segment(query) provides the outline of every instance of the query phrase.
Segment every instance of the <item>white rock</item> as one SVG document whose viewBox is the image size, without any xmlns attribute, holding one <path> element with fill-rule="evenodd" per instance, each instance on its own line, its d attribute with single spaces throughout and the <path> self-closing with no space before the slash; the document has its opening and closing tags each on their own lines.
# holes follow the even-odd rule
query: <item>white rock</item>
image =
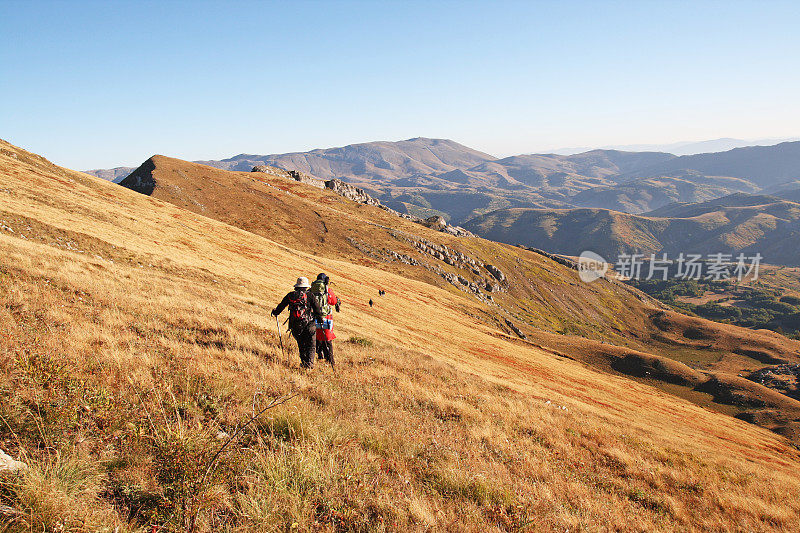
<svg viewBox="0 0 800 533">
<path fill-rule="evenodd" d="M 10 456 L 0 449 L 0 473 L 11 473 L 23 471 L 28 468 L 27 464 L 23 462 L 15 460 L 14 458 Z"/>
</svg>

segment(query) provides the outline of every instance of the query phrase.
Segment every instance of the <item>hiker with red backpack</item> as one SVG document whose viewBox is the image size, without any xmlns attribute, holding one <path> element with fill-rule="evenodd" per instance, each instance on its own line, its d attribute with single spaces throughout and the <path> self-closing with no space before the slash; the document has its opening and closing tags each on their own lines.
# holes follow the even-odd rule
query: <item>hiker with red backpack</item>
<svg viewBox="0 0 800 533">
<path fill-rule="evenodd" d="M 333 314 L 334 307 L 336 312 L 340 312 L 341 301 L 333 292 L 330 286 L 330 278 L 324 273 L 320 273 L 312 284 L 310 290 L 319 305 L 323 316 L 323 320 L 317 323 L 316 336 L 316 343 L 317 357 L 328 361 L 334 369 L 333 341 L 336 337 L 332 330 Z"/>
<path fill-rule="evenodd" d="M 285 308 L 289 306 L 289 326 L 292 333 L 297 342 L 301 360 L 301 368 L 313 368 L 316 339 L 316 324 L 323 321 L 323 315 L 317 300 L 307 291 L 311 286 L 307 278 L 299 277 L 294 287 L 294 290 L 286 295 L 281 302 L 270 314 L 277 317 Z"/>
</svg>

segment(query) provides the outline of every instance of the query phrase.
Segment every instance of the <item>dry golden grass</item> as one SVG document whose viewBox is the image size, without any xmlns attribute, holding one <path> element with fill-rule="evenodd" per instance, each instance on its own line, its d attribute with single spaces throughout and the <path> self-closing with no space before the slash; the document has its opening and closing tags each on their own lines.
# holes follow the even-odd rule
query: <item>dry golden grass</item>
<svg viewBox="0 0 800 533">
<path fill-rule="evenodd" d="M 157 184 L 151 196 L 201 215 L 221 221 L 295 249 L 301 249 L 316 256 L 363 264 L 438 286 L 458 295 L 464 294 L 436 273 L 421 266 L 389 261 L 379 255 L 385 250 L 391 250 L 448 273 L 476 279 L 470 270 L 447 264 L 419 251 L 408 239 L 424 240 L 447 246 L 468 256 L 496 266 L 512 280 L 506 291 L 492 294 L 494 299 L 522 327 L 532 326 L 546 330 L 617 340 L 624 336 L 623 325 L 635 326 L 637 331 L 644 330 L 648 309 L 623 287 L 609 284 L 582 285 L 569 269 L 537 254 L 514 247 L 481 239 L 463 239 L 435 231 L 372 206 L 361 205 L 346 199 L 329 190 L 321 190 L 283 177 L 264 173 L 232 172 L 159 155 L 149 159 L 137 172 Z M 494 308 L 492 313 L 483 313 L 484 320 L 501 327 L 506 327 L 502 319 L 498 321 L 499 308 Z"/>
<path fill-rule="evenodd" d="M 14 512 L 2 516 L 8 530 L 149 530 L 152 524 L 180 532 L 196 517 L 197 531 L 332 531 L 435 530 L 466 531 L 602 530 L 648 531 L 723 530 L 795 530 L 800 515 L 798 471 L 800 452 L 777 435 L 628 380 L 597 372 L 542 349 L 511 342 L 472 318 L 483 310 L 462 296 L 374 268 L 305 254 L 237 229 L 77 173 L 60 174 L 1 154 L 3 170 L 0 186 L 0 218 L 15 215 L 14 232 L 0 231 L 0 420 L 2 447 L 33 466 L 26 476 L 0 478 L 0 497 Z M 300 372 L 296 355 L 286 364 L 269 311 L 299 275 L 322 271 L 330 272 L 346 305 L 338 317 L 337 374 L 323 365 L 310 372 Z M 300 393 L 244 430 L 201 485 L 197 479 L 221 444 L 218 431 L 231 432 L 271 398 Z M 394 288 L 371 309 L 365 301 L 381 287 Z"/>
<path fill-rule="evenodd" d="M 458 238 L 420 226 L 375 207 L 359 205 L 333 193 L 298 183 L 282 174 L 232 172 L 163 156 L 153 156 L 130 176 L 131 186 L 140 178 L 153 197 L 262 236 L 295 249 L 300 248 L 316 256 L 363 264 L 437 286 L 459 295 L 465 293 L 422 265 L 434 266 L 441 273 L 464 276 L 483 288 L 485 271 L 435 258 L 415 248 L 411 240 L 436 243 L 498 268 L 507 275 L 503 292 L 494 292 L 491 305 L 480 304 L 463 310 L 470 318 L 517 338 L 507 319 L 523 330 L 535 347 L 544 348 L 608 372 L 625 374 L 704 406 L 743 418 L 797 440 L 800 435 L 800 403 L 758 385 L 739 389 L 735 395 L 729 390 L 702 390 L 707 377 L 676 387 L 681 375 L 667 375 L 628 365 L 633 349 L 650 359 L 655 356 L 659 366 L 676 369 L 670 358 L 691 366 L 690 373 L 724 374 L 721 382 L 729 384 L 734 376 L 764 368 L 770 362 L 800 362 L 800 344 L 774 333 L 754 331 L 662 312 L 662 305 L 624 284 L 605 280 L 590 284 L 580 282 L 574 270 L 532 251 L 476 238 Z M 405 264 L 383 253 L 387 249 L 415 259 L 419 264 Z M 476 303 L 477 297 L 467 291 L 467 298 Z"/>
</svg>

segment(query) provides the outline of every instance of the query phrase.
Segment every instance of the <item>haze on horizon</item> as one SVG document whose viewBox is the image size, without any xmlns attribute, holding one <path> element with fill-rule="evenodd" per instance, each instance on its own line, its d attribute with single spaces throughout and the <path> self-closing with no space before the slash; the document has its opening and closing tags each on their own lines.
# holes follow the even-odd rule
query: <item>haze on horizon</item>
<svg viewBox="0 0 800 533">
<path fill-rule="evenodd" d="M 75 170 L 139 164 L 155 152 L 190 160 L 224 158 L 240 153 L 280 153 L 379 140 L 397 140 L 420 136 L 448 138 L 497 156 L 544 151 L 561 147 L 658 144 L 721 138 L 790 138 L 800 136 L 800 72 L 794 67 L 800 47 L 800 5 L 794 2 L 672 2 L 458 3 L 275 2 L 7 2 L 0 3 L 0 57 L 6 73 L 0 87 L 0 136 Z"/>
</svg>

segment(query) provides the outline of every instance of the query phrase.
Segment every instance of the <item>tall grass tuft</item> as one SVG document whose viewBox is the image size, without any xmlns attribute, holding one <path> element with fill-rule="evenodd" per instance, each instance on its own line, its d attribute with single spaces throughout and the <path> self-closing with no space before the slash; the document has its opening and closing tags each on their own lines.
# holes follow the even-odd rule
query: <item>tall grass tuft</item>
<svg viewBox="0 0 800 533">
<path fill-rule="evenodd" d="M 6 474 L 0 477 L 0 486 L 3 501 L 9 504 L 9 508 L 0 517 L 0 523 L 5 531 L 86 531 L 120 527 L 120 532 L 125 530 L 113 511 L 99 499 L 103 489 L 103 477 L 94 464 L 73 454 L 55 452 L 43 460 L 31 462 L 28 469 L 18 474 Z"/>
</svg>

